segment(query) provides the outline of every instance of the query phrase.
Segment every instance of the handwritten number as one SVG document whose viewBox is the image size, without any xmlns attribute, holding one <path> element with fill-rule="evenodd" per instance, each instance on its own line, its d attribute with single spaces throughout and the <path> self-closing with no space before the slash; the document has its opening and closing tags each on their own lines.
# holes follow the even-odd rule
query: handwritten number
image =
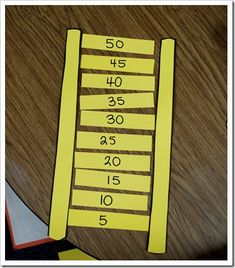
<svg viewBox="0 0 235 268">
<path fill-rule="evenodd" d="M 113 107 L 117 104 L 120 105 L 124 105 L 125 103 L 125 102 L 122 96 L 116 98 L 116 101 L 115 98 L 113 96 L 109 96 L 111 97 L 108 97 L 109 102 L 109 106 Z"/>
<path fill-rule="evenodd" d="M 113 199 L 111 195 L 107 195 L 103 196 L 103 194 L 101 194 L 100 203 L 102 206 L 104 203 L 105 206 L 109 206 L 113 203 Z"/>
<path fill-rule="evenodd" d="M 110 114 L 106 116 L 107 120 L 107 123 L 110 124 L 114 124 L 115 122 L 120 125 L 121 124 L 123 124 L 124 120 L 123 116 L 121 115 L 117 115 L 115 118 L 114 115 Z"/>
<path fill-rule="evenodd" d="M 110 106 L 112 107 L 116 105 L 116 101 L 115 101 L 114 97 L 110 96 L 111 97 L 108 97 L 109 102 L 109 106 Z"/>
<path fill-rule="evenodd" d="M 110 64 L 112 64 L 115 69 L 116 67 L 117 64 L 117 67 L 122 68 L 124 68 L 126 65 L 126 60 L 116 60 L 115 58 L 110 60 Z"/>
<path fill-rule="evenodd" d="M 110 124 L 111 124 L 115 123 L 115 119 L 113 115 L 111 114 L 110 114 L 105 117 L 108 119 L 107 123 Z"/>
<path fill-rule="evenodd" d="M 115 185 L 119 185 L 120 183 L 119 176 L 112 176 L 112 184 Z M 108 180 L 107 181 L 109 185 L 110 183 L 110 176 L 108 176 Z"/>
<path fill-rule="evenodd" d="M 107 222 L 106 215 L 100 215 L 99 221 L 99 225 L 103 226 L 107 224 L 108 220 Z"/>
<path fill-rule="evenodd" d="M 106 39 L 106 48 L 110 48 L 110 49 L 114 47 L 113 40 L 115 39 Z"/>
<path fill-rule="evenodd" d="M 106 48 L 112 49 L 114 46 L 119 49 L 120 49 L 124 47 L 124 42 L 121 40 L 117 40 L 115 43 L 114 39 L 111 38 L 107 38 L 109 39 L 106 39 Z"/>
<path fill-rule="evenodd" d="M 116 144 L 116 140 L 114 139 L 117 137 L 113 136 L 110 136 L 109 139 L 110 141 L 110 145 L 112 145 Z"/>
<path fill-rule="evenodd" d="M 124 99 L 122 98 L 124 97 L 117 97 L 117 103 L 120 105 L 124 105 L 125 103 Z"/>
<path fill-rule="evenodd" d="M 107 137 L 105 136 L 101 136 L 100 139 L 100 145 L 108 145 Z M 116 136 L 110 136 L 108 137 L 109 141 L 109 144 L 112 145 L 116 144 Z"/>
<path fill-rule="evenodd" d="M 114 79 L 111 75 L 109 78 L 108 76 L 106 82 L 111 88 L 114 84 L 115 87 L 120 87 L 122 84 L 122 78 L 119 76 L 118 76 Z"/>
<path fill-rule="evenodd" d="M 121 163 L 121 159 L 119 157 L 115 156 L 111 159 L 111 158 L 110 156 L 106 156 L 104 160 L 105 160 L 104 165 L 114 166 L 116 167 L 120 165 Z"/>
</svg>

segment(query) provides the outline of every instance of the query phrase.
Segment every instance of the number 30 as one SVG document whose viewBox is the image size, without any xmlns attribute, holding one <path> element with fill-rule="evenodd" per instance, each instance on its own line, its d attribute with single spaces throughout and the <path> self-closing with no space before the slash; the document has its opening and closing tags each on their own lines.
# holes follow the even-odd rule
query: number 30
<svg viewBox="0 0 235 268">
<path fill-rule="evenodd" d="M 115 117 L 114 115 L 110 114 L 106 116 L 107 120 L 107 123 L 110 124 L 115 124 L 113 123 L 122 124 L 124 121 L 124 119 L 122 115 L 118 115 Z"/>
</svg>

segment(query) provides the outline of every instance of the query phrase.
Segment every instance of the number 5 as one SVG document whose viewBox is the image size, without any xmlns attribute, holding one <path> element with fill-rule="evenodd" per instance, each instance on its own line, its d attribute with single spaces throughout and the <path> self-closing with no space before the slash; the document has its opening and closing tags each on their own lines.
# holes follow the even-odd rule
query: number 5
<svg viewBox="0 0 235 268">
<path fill-rule="evenodd" d="M 125 64 L 126 60 L 118 60 L 118 67 L 123 68 L 126 66 L 126 62 Z"/>
<path fill-rule="evenodd" d="M 110 41 L 114 41 L 114 39 L 106 39 L 106 48 L 113 48 L 114 46 L 114 44 Z"/>
<path fill-rule="evenodd" d="M 124 97 L 117 97 L 117 101 L 119 105 L 124 105 L 125 103 L 125 102 L 123 98 Z"/>
<path fill-rule="evenodd" d="M 107 222 L 106 215 L 100 215 L 99 221 L 99 225 L 103 226 L 107 224 L 108 220 Z"/>
</svg>

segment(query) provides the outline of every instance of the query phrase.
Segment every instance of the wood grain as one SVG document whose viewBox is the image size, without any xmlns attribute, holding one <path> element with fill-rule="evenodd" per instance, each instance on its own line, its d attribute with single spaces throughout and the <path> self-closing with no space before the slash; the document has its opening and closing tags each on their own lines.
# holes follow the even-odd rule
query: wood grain
<svg viewBox="0 0 235 268">
<path fill-rule="evenodd" d="M 226 66 L 227 60 L 227 25 L 227 13 L 226 6 L 7 6 L 6 11 L 6 179 L 22 199 L 44 222 L 48 223 L 56 148 L 60 94 L 63 70 L 66 28 L 81 28 L 85 33 L 151 39 L 156 41 L 156 75 L 158 70 L 160 39 L 168 37 L 176 39 L 176 53 L 172 152 L 169 208 L 167 253 L 162 255 L 147 253 L 147 233 L 141 232 L 68 227 L 67 239 L 89 253 L 100 259 L 218 259 L 218 253 L 226 247 L 227 233 L 226 180 L 227 172 L 226 168 L 227 116 L 226 102 L 227 94 Z M 96 52 L 87 50 L 86 53 L 108 55 L 108 52 Z M 90 94 L 98 91 L 89 90 Z M 79 93 L 84 95 L 84 89 Z M 152 113 L 153 109 L 145 112 Z"/>
</svg>

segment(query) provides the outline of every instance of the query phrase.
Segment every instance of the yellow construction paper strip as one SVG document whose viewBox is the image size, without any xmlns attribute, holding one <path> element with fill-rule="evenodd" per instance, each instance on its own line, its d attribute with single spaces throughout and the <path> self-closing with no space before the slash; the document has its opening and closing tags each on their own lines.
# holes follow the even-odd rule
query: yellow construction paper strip
<svg viewBox="0 0 235 268">
<path fill-rule="evenodd" d="M 86 55 L 83 54 L 81 57 L 81 63 L 80 68 L 88 69 L 105 70 L 114 71 L 129 72 L 140 73 L 153 74 L 154 70 L 154 65 L 155 61 L 154 59 L 134 58 L 122 57 L 108 56 Z"/>
<path fill-rule="evenodd" d="M 146 135 L 123 134 L 113 133 L 96 132 L 92 132 L 78 131 L 77 134 L 77 148 L 80 149 L 96 149 L 119 150 L 140 151 L 144 151 L 148 152 L 152 151 L 152 136 Z"/>
<path fill-rule="evenodd" d="M 60 252 L 58 254 L 60 260 L 96 260 L 96 259 L 84 252 L 77 248 L 73 249 Z"/>
<path fill-rule="evenodd" d="M 112 109 L 123 108 L 121 109 L 130 108 L 150 108 L 154 107 L 154 95 L 151 91 L 151 93 L 141 93 L 119 94 L 113 94 L 91 95 L 81 95 L 80 98 L 80 109 L 83 110 L 106 109 Z"/>
<path fill-rule="evenodd" d="M 148 155 L 139 155 L 121 154 L 99 153 L 77 152 L 75 154 L 75 168 L 89 168 L 96 169 L 119 170 L 142 171 L 150 172 L 150 156 Z"/>
<path fill-rule="evenodd" d="M 147 114 L 122 113 L 113 112 L 89 111 L 81 111 L 80 124 L 80 125 L 93 126 L 107 127 L 112 128 L 117 128 L 138 129 L 143 129 L 154 130 L 155 126 L 155 115 Z"/>
<path fill-rule="evenodd" d="M 148 197 L 147 195 L 127 194 L 108 192 L 89 191 L 83 190 L 73 190 L 72 197 L 72 205 L 75 206 L 82 206 L 91 207 L 106 208 L 119 209 L 136 210 L 147 211 L 148 205 Z"/>
<path fill-rule="evenodd" d="M 143 215 L 129 214 L 112 212 L 98 211 L 79 210 L 75 209 L 70 209 L 69 211 L 68 226 L 91 227 L 99 228 L 120 229 L 128 230 L 143 231 L 148 231 L 149 223 L 149 216 Z"/>
<path fill-rule="evenodd" d="M 115 51 L 122 52 L 126 52 L 144 54 L 153 55 L 154 53 L 154 40 L 147 40 L 139 39 L 127 38 L 119 37 L 107 36 L 97 35 L 87 34 L 83 34 L 82 43 L 82 48 L 94 49 L 103 50 Z"/>
<path fill-rule="evenodd" d="M 172 120 L 173 98 L 174 68 L 174 63 L 175 41 L 171 39 L 162 40 L 160 60 L 160 73 L 159 86 L 158 109 L 158 115 L 156 123 L 155 157 L 154 164 L 154 175 L 153 188 L 152 205 L 150 227 L 149 238 L 148 251 L 154 253 L 165 253 L 166 249 L 166 238 L 167 222 L 168 200 L 169 181 L 170 171 L 171 136 L 172 134 Z"/>
<path fill-rule="evenodd" d="M 75 127 L 77 103 L 78 74 L 79 64 L 80 34 L 80 30 L 72 30 L 68 30 L 67 34 L 66 49 L 64 73 L 61 96 L 60 113 L 59 124 L 56 159 L 54 177 L 54 178 L 49 227 L 49 237 L 56 240 L 64 238 L 66 233 L 68 211 L 70 191 L 71 179 L 73 163 L 73 155 L 75 139 Z"/>
<path fill-rule="evenodd" d="M 81 186 L 85 186 L 105 188 L 112 189 L 125 190 L 145 192 L 150 192 L 150 176 L 139 175 L 114 172 L 106 171 L 100 171 L 81 169 L 75 169 L 75 185 Z"/>
<path fill-rule="evenodd" d="M 83 73 L 82 76 L 81 88 L 97 88 L 112 89 L 133 90 L 150 91 L 154 91 L 155 89 L 155 76 L 126 75 L 101 74 L 97 74 Z"/>
</svg>

